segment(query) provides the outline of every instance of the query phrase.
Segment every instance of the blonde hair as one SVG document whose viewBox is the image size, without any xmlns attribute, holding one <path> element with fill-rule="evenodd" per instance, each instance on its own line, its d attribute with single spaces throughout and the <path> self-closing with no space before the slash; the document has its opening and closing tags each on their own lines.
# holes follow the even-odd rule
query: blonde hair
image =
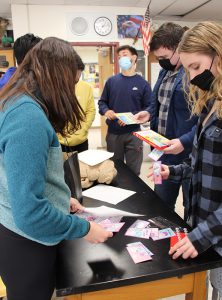
<svg viewBox="0 0 222 300">
<path fill-rule="evenodd" d="M 217 69 L 217 73 L 214 80 L 210 90 L 208 91 L 202 91 L 197 87 L 191 84 L 189 87 L 188 98 L 190 107 L 193 114 L 199 115 L 203 109 L 210 100 L 214 99 L 218 100 L 216 109 L 217 117 L 222 119 L 222 26 L 218 23 L 206 21 L 207 22 L 201 22 L 186 32 L 183 37 L 178 47 L 179 54 L 180 52 L 188 53 L 200 53 L 212 57 L 212 60 L 216 55 L 218 58 L 218 60 L 216 68 Z M 187 80 L 189 80 L 189 75 L 187 71 Z"/>
</svg>

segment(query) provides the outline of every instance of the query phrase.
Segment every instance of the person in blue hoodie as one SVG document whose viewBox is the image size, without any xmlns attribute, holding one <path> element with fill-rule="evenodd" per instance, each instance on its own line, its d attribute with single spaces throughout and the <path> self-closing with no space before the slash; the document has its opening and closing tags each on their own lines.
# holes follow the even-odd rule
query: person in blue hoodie
<svg viewBox="0 0 222 300">
<path fill-rule="evenodd" d="M 70 213 L 70 206 L 76 206 L 70 196 L 70 191 L 64 180 L 63 161 L 62 152 L 56 132 L 62 135 L 71 134 L 80 127 L 80 122 L 84 120 L 84 115 L 73 90 L 77 72 L 76 54 L 73 48 L 69 43 L 57 38 L 50 37 L 39 42 L 29 51 L 11 80 L 0 92 L 0 248 L 0 275 L 6 287 L 8 299 L 50 300 L 55 287 L 56 265 L 56 254 L 59 243 L 63 240 L 82 238 L 91 243 L 103 242 L 112 235 L 97 224 L 80 218 Z"/>
<path fill-rule="evenodd" d="M 140 123 L 148 121 L 149 117 L 148 107 L 149 107 L 151 99 L 151 88 L 149 84 L 146 80 L 136 73 L 136 65 L 138 54 L 135 48 L 127 45 L 118 48 L 117 51 L 119 59 L 119 65 L 121 69 L 121 73 L 118 74 L 111 77 L 107 80 L 99 102 L 99 113 L 107 118 L 106 122 L 108 126 L 108 130 L 106 138 L 107 146 L 107 150 L 114 153 L 114 158 L 124 161 L 125 160 L 127 166 L 135 173 L 139 176 L 143 157 L 143 142 L 136 137 L 131 133 L 140 130 Z M 123 124 L 117 120 L 115 113 L 120 113 L 123 112 L 130 112 L 134 114 L 139 124 L 122 126 Z M 141 112 L 141 117 L 137 115 Z"/>
<path fill-rule="evenodd" d="M 155 131 L 169 139 L 169 147 L 164 150 L 164 154 L 160 159 L 165 165 L 174 165 L 182 162 L 190 156 L 197 121 L 197 117 L 191 117 L 191 115 L 183 86 L 184 69 L 181 63 L 177 49 L 179 43 L 185 31 L 181 25 L 171 23 L 164 23 L 153 35 L 150 46 L 150 50 L 158 60 L 161 68 L 158 79 L 154 87 L 153 92 L 151 105 L 149 110 L 150 114 L 150 123 L 151 129 Z M 185 209 L 185 220 L 187 217 L 189 202 L 188 198 L 189 185 L 189 181 L 185 180 L 181 183 L 166 180 L 160 185 L 155 185 L 155 191 L 171 210 L 174 210 L 180 187 L 182 184 L 183 196 L 183 202 Z"/>
<path fill-rule="evenodd" d="M 15 59 L 16 59 L 17 65 L 21 64 L 25 56 L 30 49 L 35 46 L 38 42 L 42 40 L 42 39 L 34 35 L 29 33 L 22 36 L 17 39 L 16 40 L 13 47 Z M 0 90 L 6 84 L 15 72 L 17 68 L 15 67 L 10 67 L 2 77 L 1 76 L 0 83 Z"/>
</svg>

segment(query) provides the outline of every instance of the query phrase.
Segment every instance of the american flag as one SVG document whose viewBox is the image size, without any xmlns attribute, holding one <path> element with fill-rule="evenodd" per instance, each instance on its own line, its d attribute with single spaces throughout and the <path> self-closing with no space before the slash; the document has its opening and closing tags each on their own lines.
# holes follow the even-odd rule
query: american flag
<svg viewBox="0 0 222 300">
<path fill-rule="evenodd" d="M 149 53 L 149 46 L 151 39 L 151 24 L 150 15 L 150 11 L 149 7 L 150 7 L 151 0 L 150 0 L 149 4 L 145 13 L 143 20 L 141 24 L 141 29 L 143 41 L 143 46 L 145 55 L 147 56 Z"/>
</svg>

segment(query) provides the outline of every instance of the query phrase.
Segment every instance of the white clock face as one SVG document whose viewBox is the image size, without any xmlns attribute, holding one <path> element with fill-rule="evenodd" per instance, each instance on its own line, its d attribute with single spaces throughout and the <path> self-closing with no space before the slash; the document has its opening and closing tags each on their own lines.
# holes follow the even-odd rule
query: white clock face
<svg viewBox="0 0 222 300">
<path fill-rule="evenodd" d="M 99 18 L 95 20 L 94 25 L 95 30 L 97 34 L 104 36 L 108 35 L 112 30 L 112 24 L 110 20 L 106 17 L 99 17 Z"/>
</svg>

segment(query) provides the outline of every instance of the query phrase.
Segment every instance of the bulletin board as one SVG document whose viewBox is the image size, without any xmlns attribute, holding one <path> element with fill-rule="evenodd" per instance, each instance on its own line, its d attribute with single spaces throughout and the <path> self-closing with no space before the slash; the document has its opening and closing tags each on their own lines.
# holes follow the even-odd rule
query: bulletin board
<svg viewBox="0 0 222 300">
<path fill-rule="evenodd" d="M 99 67 L 98 63 L 93 63 L 93 62 L 91 63 L 85 63 L 85 69 L 82 73 L 82 80 L 89 83 L 92 86 L 94 95 L 95 98 L 99 97 Z"/>
<path fill-rule="evenodd" d="M 82 73 L 82 79 L 90 84 L 94 88 L 99 88 L 99 67 L 98 63 L 86 63 L 85 65 L 85 69 Z"/>
</svg>

